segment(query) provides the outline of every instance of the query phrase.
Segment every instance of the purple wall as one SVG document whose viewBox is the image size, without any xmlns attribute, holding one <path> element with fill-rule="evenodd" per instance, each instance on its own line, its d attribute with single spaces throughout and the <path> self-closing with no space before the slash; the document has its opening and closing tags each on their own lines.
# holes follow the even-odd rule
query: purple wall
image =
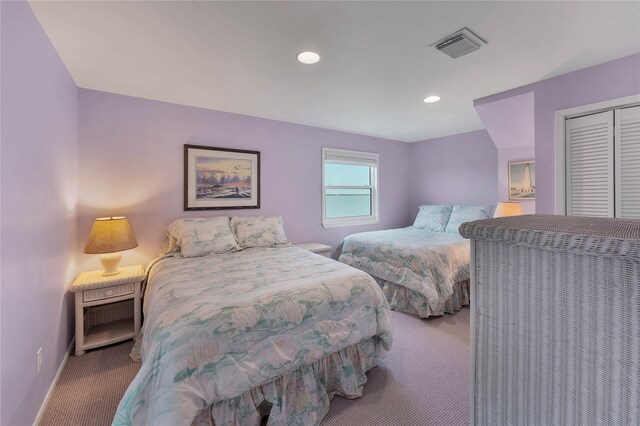
<svg viewBox="0 0 640 426">
<path fill-rule="evenodd" d="M 26 2 L 1 2 L 1 106 L 2 116 L 1 141 L 1 321 L 1 402 L 0 425 L 28 425 L 32 424 L 60 365 L 73 335 L 73 302 L 66 289 L 74 277 L 76 245 L 77 155 L 77 88 Z M 36 350 L 43 348 L 42 371 L 36 375 Z"/>
<path fill-rule="evenodd" d="M 419 206 L 423 204 L 495 204 L 497 200 L 497 149 L 486 131 L 482 130 L 423 141 L 412 144 L 409 166 L 411 173 L 411 219 L 415 218 Z"/>
<path fill-rule="evenodd" d="M 628 96 L 640 93 L 640 54 L 637 54 L 570 73 L 474 101 L 476 107 L 528 92 L 534 92 L 535 102 L 535 147 L 536 169 L 536 212 L 541 213 L 554 214 L 555 207 L 555 111 L 587 104 Z"/>
<path fill-rule="evenodd" d="M 492 102 L 483 104 L 475 105 L 475 109 L 483 124 L 498 150 L 516 147 L 529 146 L 533 147 L 535 143 L 535 125 L 534 114 L 535 98 L 533 92 L 528 92 L 523 94 Z"/>
<path fill-rule="evenodd" d="M 140 246 L 123 254 L 123 263 L 146 262 L 157 255 L 164 229 L 175 218 L 225 215 L 283 215 L 287 236 L 294 242 L 320 242 L 336 246 L 344 236 L 355 232 L 404 226 L 410 222 L 411 215 L 407 208 L 410 196 L 408 167 L 410 144 L 258 118 L 82 89 L 79 93 L 79 211 L 78 244 L 84 245 L 94 218 L 107 215 L 125 215 L 129 218 Z M 183 212 L 183 144 L 191 144 L 261 151 L 261 209 Z M 380 154 L 379 184 L 380 188 L 380 222 L 375 225 L 324 229 L 321 224 L 321 150 L 322 146 L 376 152 Z M 81 255 L 79 262 L 80 269 L 99 267 L 97 256 Z"/>
<path fill-rule="evenodd" d="M 488 103 L 475 105 L 476 110 L 492 140 L 497 148 L 498 158 L 497 181 L 498 201 L 508 201 L 509 196 L 508 185 L 508 163 L 516 161 L 533 160 L 535 156 L 535 136 L 534 95 L 533 91 L 499 100 Z M 523 210 L 528 214 L 534 214 L 536 207 L 535 200 L 522 200 Z"/>
</svg>

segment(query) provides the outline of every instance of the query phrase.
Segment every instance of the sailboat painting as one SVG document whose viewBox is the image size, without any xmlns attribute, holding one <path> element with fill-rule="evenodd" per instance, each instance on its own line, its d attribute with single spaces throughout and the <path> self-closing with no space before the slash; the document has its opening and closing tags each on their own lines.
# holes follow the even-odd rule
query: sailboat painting
<svg viewBox="0 0 640 426">
<path fill-rule="evenodd" d="M 531 161 L 515 162 L 509 163 L 509 200 L 535 200 L 535 161 Z"/>
</svg>

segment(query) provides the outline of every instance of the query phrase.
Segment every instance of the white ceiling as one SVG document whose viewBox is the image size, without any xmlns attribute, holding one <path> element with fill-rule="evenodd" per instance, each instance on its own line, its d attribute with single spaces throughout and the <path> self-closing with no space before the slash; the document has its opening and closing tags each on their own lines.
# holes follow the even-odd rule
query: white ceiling
<svg viewBox="0 0 640 426">
<path fill-rule="evenodd" d="M 32 8 L 79 87 L 298 123 L 411 142 L 483 128 L 472 105 L 474 99 L 621 57 L 640 52 L 640 8 L 638 2 L 396 2 L 177 2 L 30 1 Z M 466 25 L 489 43 L 480 50 L 454 60 L 428 45 Z M 317 51 L 323 59 L 316 65 L 301 65 L 295 60 L 298 52 L 305 50 Z M 442 97 L 440 102 L 425 105 L 423 98 L 434 93 Z"/>
</svg>

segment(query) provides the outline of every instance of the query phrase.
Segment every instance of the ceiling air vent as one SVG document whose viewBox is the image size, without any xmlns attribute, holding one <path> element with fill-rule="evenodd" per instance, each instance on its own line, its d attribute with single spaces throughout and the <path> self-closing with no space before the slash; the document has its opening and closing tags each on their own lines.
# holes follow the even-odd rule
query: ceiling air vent
<svg viewBox="0 0 640 426">
<path fill-rule="evenodd" d="M 446 37 L 431 45 L 437 49 L 445 53 L 454 59 L 472 52 L 480 48 L 482 44 L 486 44 L 486 42 L 466 27 Z"/>
</svg>

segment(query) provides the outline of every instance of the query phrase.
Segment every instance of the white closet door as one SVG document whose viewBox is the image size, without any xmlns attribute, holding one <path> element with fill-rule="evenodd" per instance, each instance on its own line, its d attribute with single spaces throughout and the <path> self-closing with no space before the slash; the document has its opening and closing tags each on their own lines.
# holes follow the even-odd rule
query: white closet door
<svg viewBox="0 0 640 426">
<path fill-rule="evenodd" d="M 616 217 L 623 218 L 640 218 L 640 106 L 615 110 L 615 139 L 616 213 Z"/>
<path fill-rule="evenodd" d="M 614 166 L 613 131 L 614 115 L 612 110 L 601 113 L 569 119 L 566 124 L 567 172 L 567 215 L 614 217 Z"/>
</svg>

